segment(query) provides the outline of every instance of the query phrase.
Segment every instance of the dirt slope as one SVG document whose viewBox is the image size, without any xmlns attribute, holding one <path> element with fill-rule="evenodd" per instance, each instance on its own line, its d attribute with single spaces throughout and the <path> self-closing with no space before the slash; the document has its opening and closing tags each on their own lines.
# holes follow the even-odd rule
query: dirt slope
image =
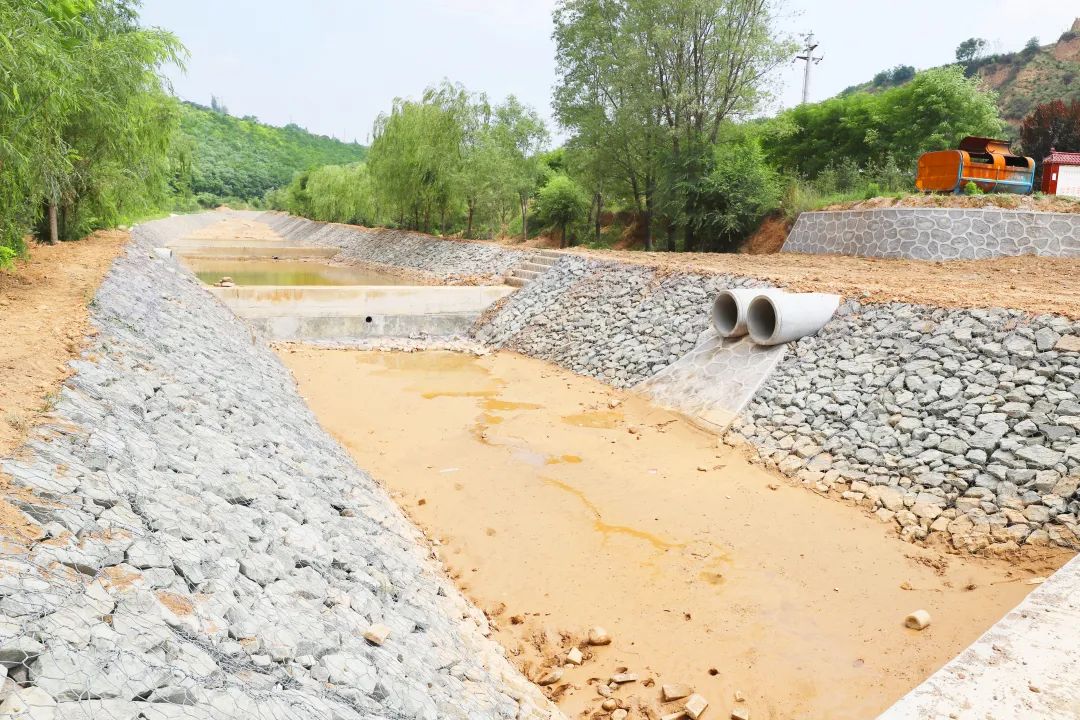
<svg viewBox="0 0 1080 720">
<path fill-rule="evenodd" d="M 28 261 L 18 261 L 13 271 L 0 271 L 0 432 L 0 455 L 7 455 L 24 440 L 27 432 L 48 410 L 51 400 L 70 373 L 68 362 L 79 354 L 90 331 L 88 305 L 101 281 L 128 240 L 127 232 L 109 231 L 98 233 L 82 241 L 50 246 L 32 246 Z"/>
</svg>

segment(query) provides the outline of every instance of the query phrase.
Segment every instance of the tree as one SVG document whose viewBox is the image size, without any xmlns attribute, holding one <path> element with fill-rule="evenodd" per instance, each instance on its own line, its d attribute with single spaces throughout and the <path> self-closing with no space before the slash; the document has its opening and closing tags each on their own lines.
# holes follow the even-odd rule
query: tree
<svg viewBox="0 0 1080 720">
<path fill-rule="evenodd" d="M 494 142 L 499 149 L 502 160 L 500 167 L 504 169 L 506 187 L 516 194 L 522 221 L 522 240 L 528 239 L 528 206 L 542 176 L 539 155 L 548 141 L 549 134 L 542 120 L 534 110 L 521 104 L 514 95 L 510 95 L 503 104 L 494 108 L 494 121 L 491 130 Z"/>
<path fill-rule="evenodd" d="M 795 130 L 764 137 L 762 142 L 768 156 L 783 170 L 813 178 L 829 166 L 836 167 L 847 160 L 858 166 L 883 162 L 889 156 L 901 167 L 914 168 L 919 155 L 925 151 L 953 148 L 967 135 L 996 136 L 1004 129 L 998 113 L 995 93 L 983 89 L 976 78 L 966 78 L 960 66 L 921 71 L 907 84 L 878 93 L 857 93 L 814 104 L 801 105 L 783 114 L 779 121 Z"/>
<path fill-rule="evenodd" d="M 1040 45 L 1038 37 L 1032 36 L 1027 42 L 1020 55 L 1026 60 L 1029 60 L 1035 56 L 1040 50 Z"/>
<path fill-rule="evenodd" d="M 1040 174 L 1043 161 L 1050 153 L 1052 149 L 1075 152 L 1080 152 L 1080 101 L 1075 100 L 1067 104 L 1059 99 L 1039 106 L 1023 120 L 1020 132 L 1020 141 L 1024 153 L 1034 159 L 1038 166 Z"/>
<path fill-rule="evenodd" d="M 705 249 L 724 252 L 735 251 L 742 240 L 755 230 L 763 218 L 778 207 L 781 193 L 779 178 L 776 172 L 768 163 L 754 128 L 740 128 L 728 125 L 725 129 L 725 140 L 714 147 L 709 172 L 687 189 L 692 218 L 699 236 L 708 239 Z"/>
<path fill-rule="evenodd" d="M 658 204 L 670 223 L 681 224 L 688 249 L 694 249 L 694 223 L 686 218 L 686 198 L 678 189 L 693 184 L 705 171 L 710 150 L 725 119 L 745 117 L 756 110 L 766 96 L 766 78 L 773 69 L 788 59 L 791 45 L 777 38 L 773 3 L 767 0 L 564 0 L 555 8 L 555 35 L 559 63 L 555 107 L 561 123 L 581 137 L 586 144 L 612 154 L 638 207 L 645 213 L 648 238 Z"/>
<path fill-rule="evenodd" d="M 420 101 L 396 99 L 391 113 L 377 118 L 368 163 L 372 179 L 377 193 L 401 224 L 407 224 L 414 229 L 430 230 L 433 214 L 438 216 L 441 229 L 445 232 L 448 216 L 462 200 L 459 190 L 466 117 L 469 112 L 470 99 L 463 87 L 445 82 L 439 86 L 427 89 Z"/>
<path fill-rule="evenodd" d="M 986 40 L 979 38 L 969 38 L 959 44 L 955 51 L 955 55 L 957 62 L 967 65 L 973 63 L 981 58 L 987 44 Z"/>
<path fill-rule="evenodd" d="M 172 34 L 138 27 L 135 3 L 128 0 L 35 0 L 0 4 L 0 144 L 0 245 L 19 250 L 26 229 L 40 220 L 39 232 L 51 242 L 115 222 L 121 213 L 159 204 L 168 190 L 174 164 L 169 150 L 176 123 L 176 101 L 166 93 L 160 69 L 163 64 L 181 62 L 184 50 Z"/>
<path fill-rule="evenodd" d="M 568 243 L 568 228 L 573 224 L 579 222 L 585 217 L 588 206 L 588 199 L 578 184 L 566 175 L 560 174 L 552 177 L 538 193 L 537 200 L 538 212 L 543 219 L 560 230 L 560 247 L 566 247 Z"/>
</svg>

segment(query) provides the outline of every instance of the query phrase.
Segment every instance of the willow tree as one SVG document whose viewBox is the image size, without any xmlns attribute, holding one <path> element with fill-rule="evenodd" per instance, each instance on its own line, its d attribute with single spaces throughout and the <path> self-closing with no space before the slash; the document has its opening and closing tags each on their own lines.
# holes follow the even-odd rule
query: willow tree
<svg viewBox="0 0 1080 720">
<path fill-rule="evenodd" d="M 30 0 L 0 5 L 0 207 L 4 246 L 18 248 L 29 225 L 42 219 L 41 233 L 52 242 L 115 221 L 121 213 L 160 201 L 167 190 L 172 167 L 170 144 L 177 122 L 176 101 L 168 95 L 159 71 L 164 63 L 180 63 L 183 48 L 171 33 L 137 26 L 136 4 L 128 0 Z"/>
<path fill-rule="evenodd" d="M 462 200 L 458 181 L 461 172 L 465 117 L 469 111 L 469 96 L 462 86 L 445 83 L 437 87 L 427 89 L 419 101 L 397 98 L 390 113 L 381 115 L 376 120 L 373 139 L 368 158 L 368 166 L 376 192 L 399 224 L 430 231 L 433 216 L 438 215 L 441 230 L 445 231 L 449 215 Z"/>
</svg>

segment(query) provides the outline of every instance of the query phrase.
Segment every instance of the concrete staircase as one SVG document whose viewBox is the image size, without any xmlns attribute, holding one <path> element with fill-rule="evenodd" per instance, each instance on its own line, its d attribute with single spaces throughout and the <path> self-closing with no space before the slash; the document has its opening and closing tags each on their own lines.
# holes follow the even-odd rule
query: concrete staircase
<svg viewBox="0 0 1080 720">
<path fill-rule="evenodd" d="M 526 261 L 512 271 L 506 278 L 506 284 L 515 287 L 524 287 L 544 273 L 555 264 L 561 255 L 560 251 L 541 249 L 533 252 L 527 257 Z"/>
</svg>

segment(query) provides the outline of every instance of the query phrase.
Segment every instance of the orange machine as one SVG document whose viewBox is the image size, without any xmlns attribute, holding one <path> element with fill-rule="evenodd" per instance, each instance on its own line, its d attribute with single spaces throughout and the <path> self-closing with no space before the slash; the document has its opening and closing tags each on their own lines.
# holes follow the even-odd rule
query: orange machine
<svg viewBox="0 0 1080 720">
<path fill-rule="evenodd" d="M 1003 192 L 1019 194 L 1030 194 L 1033 188 L 1035 164 L 1033 158 L 1011 155 L 1007 141 L 977 137 L 967 137 L 960 144 L 960 149 L 924 153 L 919 159 L 916 185 L 919 190 L 925 192 L 948 192 L 959 193 L 970 180 L 985 192 Z"/>
</svg>

